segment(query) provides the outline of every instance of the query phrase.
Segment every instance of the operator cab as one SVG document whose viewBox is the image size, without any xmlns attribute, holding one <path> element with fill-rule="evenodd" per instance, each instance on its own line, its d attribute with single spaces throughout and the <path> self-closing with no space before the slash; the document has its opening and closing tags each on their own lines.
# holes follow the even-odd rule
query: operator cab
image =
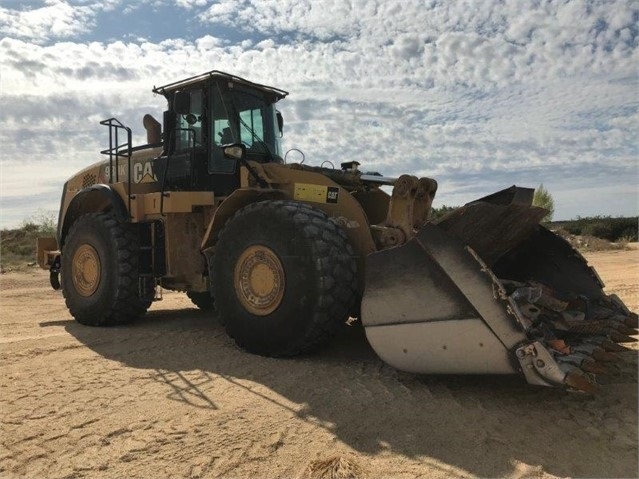
<svg viewBox="0 0 639 479">
<path fill-rule="evenodd" d="M 201 75 L 153 89 L 154 93 L 162 94 L 167 100 L 169 108 L 164 114 L 163 153 L 155 162 L 155 173 L 164 190 L 186 190 L 213 191 L 218 195 L 226 195 L 239 187 L 239 160 L 223 155 L 222 147 L 232 144 L 243 145 L 246 160 L 262 162 L 283 162 L 280 141 L 283 125 L 282 117 L 275 107 L 275 103 L 289 94 L 283 90 L 254 83 L 239 77 L 218 71 L 212 71 Z"/>
</svg>

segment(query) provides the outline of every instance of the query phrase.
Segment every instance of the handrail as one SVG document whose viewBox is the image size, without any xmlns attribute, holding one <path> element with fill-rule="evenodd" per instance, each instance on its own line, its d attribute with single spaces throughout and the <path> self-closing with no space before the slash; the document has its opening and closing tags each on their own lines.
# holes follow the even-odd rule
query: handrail
<svg viewBox="0 0 639 479">
<path fill-rule="evenodd" d="M 109 128 L 109 148 L 99 152 L 109 156 L 109 183 L 113 183 L 114 177 L 115 176 L 115 183 L 119 182 L 119 157 L 125 157 L 127 160 L 127 181 L 128 213 L 131 218 L 131 167 L 132 145 L 132 131 L 115 118 L 110 118 L 99 122 Z M 119 144 L 119 130 L 125 130 L 126 134 L 126 142 Z M 115 175 L 113 165 L 115 160 Z"/>
</svg>

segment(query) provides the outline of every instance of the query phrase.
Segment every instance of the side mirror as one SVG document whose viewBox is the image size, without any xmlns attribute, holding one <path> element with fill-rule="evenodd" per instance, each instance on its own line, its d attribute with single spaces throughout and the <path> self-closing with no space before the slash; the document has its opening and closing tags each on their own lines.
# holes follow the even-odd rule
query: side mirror
<svg viewBox="0 0 639 479">
<path fill-rule="evenodd" d="M 228 159 L 239 160 L 241 161 L 245 159 L 246 153 L 246 149 L 245 145 L 237 143 L 238 144 L 227 144 L 221 146 L 223 153 L 224 157 Z"/>
<path fill-rule="evenodd" d="M 191 113 L 191 95 L 189 91 L 179 91 L 174 94 L 173 103 L 173 108 L 174 112 L 181 115 L 185 115 Z"/>
<path fill-rule="evenodd" d="M 276 115 L 279 132 L 281 138 L 283 135 L 283 131 L 284 121 L 281 112 L 276 110 Z"/>
</svg>

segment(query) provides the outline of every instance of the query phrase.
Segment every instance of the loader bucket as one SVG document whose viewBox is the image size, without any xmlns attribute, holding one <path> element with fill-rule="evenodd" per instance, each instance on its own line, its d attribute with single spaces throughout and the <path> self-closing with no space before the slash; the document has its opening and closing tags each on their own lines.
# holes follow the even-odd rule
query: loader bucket
<svg viewBox="0 0 639 479">
<path fill-rule="evenodd" d="M 604 372 L 602 361 L 614 361 L 618 359 L 611 351 L 625 348 L 617 343 L 634 340 L 629 336 L 636 334 L 636 318 L 617 297 L 604 295 L 601 282 L 582 256 L 565 241 L 539 224 L 546 210 L 530 206 L 533 190 L 513 187 L 468 204 L 435 221 L 427 223 L 413 238 L 403 245 L 370 254 L 366 260 L 366 286 L 362 303 L 362 320 L 369 343 L 383 360 L 398 369 L 415 373 L 438 374 L 523 374 L 529 383 L 592 392 L 597 388 L 594 374 Z"/>
</svg>

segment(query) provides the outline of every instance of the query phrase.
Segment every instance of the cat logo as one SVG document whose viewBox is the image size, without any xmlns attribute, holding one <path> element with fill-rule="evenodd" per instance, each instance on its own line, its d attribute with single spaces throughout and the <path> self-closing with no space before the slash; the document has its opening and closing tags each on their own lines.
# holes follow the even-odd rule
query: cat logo
<svg viewBox="0 0 639 479">
<path fill-rule="evenodd" d="M 300 183 L 295 183 L 294 188 L 294 199 L 302 201 L 307 201 L 321 203 L 328 203 L 337 204 L 339 199 L 339 187 L 321 185 Z"/>
<path fill-rule="evenodd" d="M 154 174 L 151 161 L 147 161 L 143 163 L 137 163 L 133 164 L 133 179 L 134 183 L 148 183 L 157 182 L 157 179 Z"/>
</svg>

